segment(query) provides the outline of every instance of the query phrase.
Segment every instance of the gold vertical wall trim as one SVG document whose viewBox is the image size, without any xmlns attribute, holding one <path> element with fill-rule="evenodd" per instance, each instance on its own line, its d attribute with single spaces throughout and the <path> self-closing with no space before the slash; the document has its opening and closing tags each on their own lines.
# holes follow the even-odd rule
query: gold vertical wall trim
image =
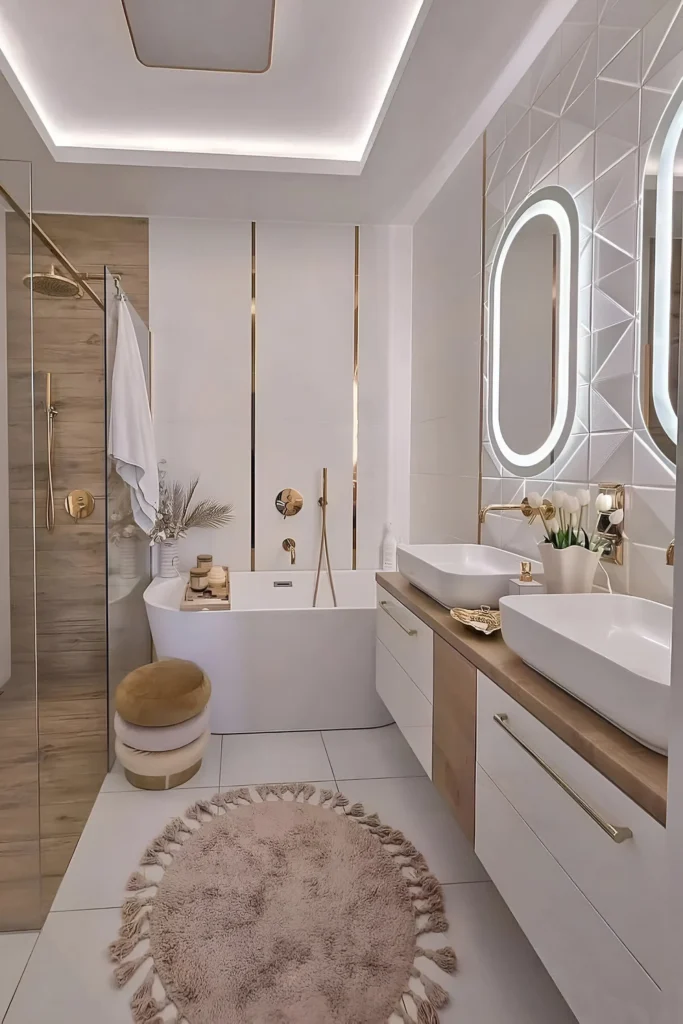
<svg viewBox="0 0 683 1024">
<path fill-rule="evenodd" d="M 358 451 L 359 427 L 359 285 L 360 225 L 355 227 L 354 250 L 354 365 L 353 388 L 353 500 L 352 523 L 352 569 L 357 570 L 357 522 L 358 500 Z"/>
<path fill-rule="evenodd" d="M 485 309 L 486 293 L 485 289 L 486 273 L 486 201 L 487 167 L 487 134 L 485 130 L 482 137 L 482 200 L 481 223 L 481 290 L 480 341 L 480 404 L 479 427 L 479 470 L 477 519 L 478 523 L 477 532 L 477 542 L 481 545 L 482 535 L 482 524 L 478 513 L 482 506 L 483 470 L 484 403 L 485 343 Z"/>
<path fill-rule="evenodd" d="M 256 422 L 256 356 L 257 352 L 256 313 L 256 222 L 252 222 L 251 227 L 251 497 L 251 571 L 255 571 L 256 567 Z"/>
</svg>

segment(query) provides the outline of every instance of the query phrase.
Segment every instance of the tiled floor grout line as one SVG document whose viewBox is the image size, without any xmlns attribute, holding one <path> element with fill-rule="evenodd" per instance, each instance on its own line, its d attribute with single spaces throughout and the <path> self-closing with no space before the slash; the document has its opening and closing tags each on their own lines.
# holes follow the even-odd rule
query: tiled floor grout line
<svg viewBox="0 0 683 1024">
<path fill-rule="evenodd" d="M 325 751 L 325 755 L 328 760 L 328 764 L 330 765 L 330 770 L 338 790 L 339 786 L 335 772 L 334 766 L 332 763 L 332 758 L 330 757 L 330 753 L 328 749 L 328 745 L 325 741 L 325 737 L 321 730 L 321 738 Z"/>
<path fill-rule="evenodd" d="M 9 1012 L 15 997 L 20 986 L 36 947 L 38 940 L 40 937 L 40 932 L 38 932 L 35 939 L 29 955 L 26 960 L 26 962 L 16 985 L 11 998 L 3 1015 L 2 1021 L 4 1022 Z"/>
</svg>

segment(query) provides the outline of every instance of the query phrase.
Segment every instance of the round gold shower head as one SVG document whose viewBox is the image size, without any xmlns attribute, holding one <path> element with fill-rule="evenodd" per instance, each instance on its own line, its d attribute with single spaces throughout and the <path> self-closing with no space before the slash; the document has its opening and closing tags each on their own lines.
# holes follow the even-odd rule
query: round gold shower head
<svg viewBox="0 0 683 1024">
<path fill-rule="evenodd" d="M 48 272 L 35 272 L 24 277 L 23 282 L 27 288 L 32 288 L 35 294 L 53 298 L 81 298 L 83 293 L 80 285 L 73 280 L 59 273 L 53 264 Z"/>
</svg>

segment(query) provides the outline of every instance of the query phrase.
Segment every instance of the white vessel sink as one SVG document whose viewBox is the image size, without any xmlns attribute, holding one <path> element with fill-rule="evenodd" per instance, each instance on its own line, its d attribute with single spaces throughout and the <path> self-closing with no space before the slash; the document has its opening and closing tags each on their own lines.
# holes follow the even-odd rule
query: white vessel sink
<svg viewBox="0 0 683 1024">
<path fill-rule="evenodd" d="M 500 598 L 509 593 L 509 580 L 520 576 L 521 556 L 495 547 L 471 544 L 453 544 L 449 545 L 399 545 L 397 551 L 398 571 L 414 585 L 447 608 L 461 607 L 478 608 L 484 605 L 498 609 Z M 540 577 L 542 570 L 542 563 L 533 561 L 532 566 L 533 576 Z"/>
<path fill-rule="evenodd" d="M 661 753 L 667 753 L 670 685 L 672 612 L 670 607 L 630 595 L 570 595 L 508 596 L 500 602 L 504 642 L 529 665 L 645 745 Z"/>
</svg>

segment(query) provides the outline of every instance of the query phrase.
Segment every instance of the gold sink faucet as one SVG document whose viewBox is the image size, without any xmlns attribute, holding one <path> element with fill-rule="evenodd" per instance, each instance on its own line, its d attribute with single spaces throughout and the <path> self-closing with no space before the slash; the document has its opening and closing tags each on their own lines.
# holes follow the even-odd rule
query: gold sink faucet
<svg viewBox="0 0 683 1024">
<path fill-rule="evenodd" d="M 529 504 L 528 500 L 525 496 L 520 504 L 493 504 L 482 507 L 479 513 L 479 523 L 484 524 L 488 513 L 498 511 L 519 511 L 527 519 L 532 523 L 540 515 L 547 521 L 555 516 L 555 509 L 551 502 L 545 499 L 540 507 L 533 507 Z"/>
<path fill-rule="evenodd" d="M 675 562 L 675 540 L 672 540 L 667 549 L 666 554 L 666 562 L 667 566 L 673 566 Z"/>
</svg>

